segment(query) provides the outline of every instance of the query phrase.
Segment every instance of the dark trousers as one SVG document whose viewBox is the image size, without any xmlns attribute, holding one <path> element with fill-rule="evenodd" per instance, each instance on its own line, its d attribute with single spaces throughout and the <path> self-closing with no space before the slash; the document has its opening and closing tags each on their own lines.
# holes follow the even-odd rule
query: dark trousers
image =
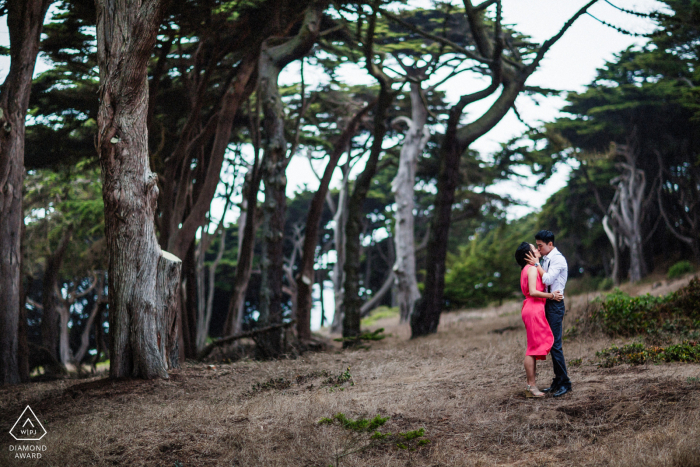
<svg viewBox="0 0 700 467">
<path fill-rule="evenodd" d="M 566 366 L 562 345 L 562 339 L 563 329 L 562 324 L 565 311 L 565 305 L 563 300 L 559 302 L 551 300 L 546 300 L 545 309 L 546 318 L 552 331 L 554 338 L 554 342 L 551 350 L 551 354 L 555 376 L 551 386 L 558 388 L 562 387 L 571 388 L 571 382 L 568 376 Z"/>
</svg>

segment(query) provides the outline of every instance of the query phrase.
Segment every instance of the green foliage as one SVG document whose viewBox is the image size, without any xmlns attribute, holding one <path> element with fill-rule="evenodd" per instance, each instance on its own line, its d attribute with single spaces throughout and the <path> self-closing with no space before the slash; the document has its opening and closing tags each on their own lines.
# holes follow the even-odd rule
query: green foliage
<svg viewBox="0 0 700 467">
<path fill-rule="evenodd" d="M 425 438 L 425 428 L 404 432 L 395 433 L 387 432 L 380 432 L 379 429 L 385 425 L 389 418 L 378 415 L 370 419 L 360 418 L 356 420 L 351 419 L 341 412 L 329 418 L 323 418 L 318 421 L 318 425 L 338 425 L 345 429 L 345 439 L 344 448 L 335 454 L 335 465 L 339 465 L 339 460 L 350 454 L 385 445 L 392 445 L 399 449 L 413 452 L 431 442 Z M 370 432 L 371 436 L 367 437 Z"/>
<path fill-rule="evenodd" d="M 595 354 L 601 359 L 600 367 L 611 367 L 617 365 L 626 363 L 636 365 L 648 363 L 677 362 L 692 363 L 696 363 L 700 362 L 700 343 L 693 341 L 685 341 L 679 344 L 671 345 L 666 347 L 652 346 L 646 346 L 641 343 L 635 343 L 626 345 L 619 347 L 614 345 Z"/>
<path fill-rule="evenodd" d="M 377 415 L 371 419 L 361 419 L 353 420 L 348 418 L 342 413 L 337 413 L 331 418 L 323 418 L 317 423 L 331 425 L 337 421 L 343 428 L 357 432 L 372 432 L 383 426 L 389 419 L 389 417 L 381 417 L 381 415 Z"/>
<path fill-rule="evenodd" d="M 37 275 L 42 270 L 45 257 L 55 250 L 69 227 L 73 229 L 72 240 L 69 244 L 65 257 L 71 259 L 64 262 L 62 271 L 65 276 L 75 276 L 88 275 L 91 270 L 108 268 L 104 239 L 104 212 L 99 169 L 83 162 L 68 170 L 56 171 L 45 169 L 27 171 L 24 186 L 24 207 L 26 228 L 25 240 L 26 248 L 26 266 L 32 274 Z"/>
<path fill-rule="evenodd" d="M 458 255 L 448 255 L 444 297 L 447 309 L 484 306 L 493 301 L 498 301 L 517 296 L 520 292 L 520 277 L 521 269 L 514 259 L 514 252 L 521 242 L 526 241 L 534 242 L 536 216 L 531 215 L 508 224 L 502 224 L 482 235 L 476 234 L 467 245 L 461 247 Z"/>
<path fill-rule="evenodd" d="M 676 263 L 669 268 L 667 275 L 668 279 L 673 279 L 695 271 L 695 269 L 690 261 L 685 260 Z"/>
<path fill-rule="evenodd" d="M 699 278 L 694 278 L 688 285 L 670 294 L 660 297 L 655 297 L 648 294 L 636 297 L 631 297 L 617 288 L 600 301 L 600 306 L 593 311 L 591 319 L 601 326 L 602 330 L 609 335 L 631 336 L 642 334 L 654 335 L 663 332 L 679 333 L 693 329 L 700 329 L 700 282 Z"/>
<path fill-rule="evenodd" d="M 349 337 L 335 338 L 334 341 L 341 342 L 349 342 L 359 346 L 363 342 L 376 341 L 383 340 L 386 336 L 384 333 L 384 328 L 380 328 L 370 333 L 371 332 L 366 332 L 355 336 Z"/>
<path fill-rule="evenodd" d="M 391 318 L 399 316 L 400 311 L 398 307 L 393 307 L 381 306 L 371 311 L 369 315 L 361 320 L 361 326 L 370 326 L 374 324 L 378 321 L 382 319 Z"/>
<path fill-rule="evenodd" d="M 593 318 L 600 323 L 607 334 L 629 336 L 645 333 L 650 328 L 656 325 L 658 318 L 655 313 L 657 306 L 664 301 L 665 297 L 656 297 L 649 294 L 637 297 L 631 297 L 617 288 L 602 300 L 601 307 L 594 312 Z"/>
<path fill-rule="evenodd" d="M 330 376 L 325 380 L 323 381 L 322 386 L 325 386 L 329 388 L 329 392 L 332 392 L 336 389 L 342 391 L 346 388 L 342 387 L 347 383 L 351 386 L 355 385 L 354 381 L 350 372 L 350 366 L 344 372 L 339 375 L 335 376 Z"/>
</svg>

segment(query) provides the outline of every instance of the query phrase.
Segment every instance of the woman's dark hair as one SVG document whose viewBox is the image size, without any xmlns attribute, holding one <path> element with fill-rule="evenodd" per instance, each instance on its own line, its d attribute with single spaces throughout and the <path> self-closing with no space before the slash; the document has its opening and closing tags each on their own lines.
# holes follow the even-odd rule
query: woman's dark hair
<svg viewBox="0 0 700 467">
<path fill-rule="evenodd" d="M 528 263 L 526 259 L 527 254 L 532 252 L 531 245 L 526 242 L 522 242 L 515 252 L 515 258 L 516 262 L 520 265 L 521 269 L 525 267 Z"/>
</svg>

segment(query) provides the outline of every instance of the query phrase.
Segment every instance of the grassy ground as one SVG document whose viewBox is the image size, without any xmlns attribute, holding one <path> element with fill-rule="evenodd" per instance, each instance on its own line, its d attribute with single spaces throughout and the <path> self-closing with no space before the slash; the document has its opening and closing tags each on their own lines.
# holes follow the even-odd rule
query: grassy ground
<svg viewBox="0 0 700 467">
<path fill-rule="evenodd" d="M 407 325 L 399 325 L 396 317 L 379 318 L 370 328 L 384 327 L 391 336 L 366 350 L 310 353 L 298 359 L 268 362 L 246 361 L 216 365 L 214 369 L 200 363 L 188 364 L 164 381 L 111 381 L 99 378 L 39 383 L 0 389 L 0 422 L 7 428 L 1 438 L 0 465 L 100 466 L 109 465 L 150 466 L 466 466 L 479 465 L 560 466 L 700 466 L 700 364 L 668 364 L 602 369 L 595 366 L 595 352 L 614 343 L 625 342 L 604 337 L 581 337 L 565 342 L 564 351 L 569 362 L 574 391 L 563 398 L 536 400 L 524 398 L 525 379 L 522 364 L 526 337 L 519 314 L 519 302 L 444 315 L 438 334 L 411 342 Z M 423 428 L 430 443 L 414 452 L 383 445 L 338 458 L 364 444 L 369 435 L 354 435 L 338 426 L 319 425 L 317 421 L 340 411 L 353 418 L 380 415 L 391 417 L 382 429 L 394 433 Z M 14 460 L 9 449 L 11 438 L 7 432 L 28 403 L 48 430 L 42 460 Z M 631 292 L 667 293 L 685 283 L 687 278 L 669 283 L 663 279 L 636 286 Z M 590 296 L 569 297 L 568 325 L 585 310 Z M 551 361 L 540 363 L 538 378 L 543 388 L 552 376 Z M 339 383 L 337 377 L 350 367 L 351 380 Z"/>
</svg>

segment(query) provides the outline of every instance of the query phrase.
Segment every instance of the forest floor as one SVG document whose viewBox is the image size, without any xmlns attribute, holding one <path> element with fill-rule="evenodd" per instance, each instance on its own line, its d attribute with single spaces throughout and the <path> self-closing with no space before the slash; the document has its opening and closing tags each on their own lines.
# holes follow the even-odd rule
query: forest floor
<svg viewBox="0 0 700 467">
<path fill-rule="evenodd" d="M 564 351 L 570 366 L 573 392 L 561 398 L 525 399 L 522 362 L 526 335 L 519 315 L 520 301 L 499 306 L 444 314 L 437 335 L 409 341 L 409 327 L 389 318 L 373 324 L 373 328 L 384 327 L 390 336 L 365 350 L 306 353 L 301 358 L 267 362 L 243 360 L 230 364 L 187 363 L 164 381 L 111 381 L 102 377 L 36 383 L 0 389 L 0 421 L 2 425 L 0 465 L 99 466 L 351 466 L 446 466 L 507 465 L 530 466 L 700 466 L 700 364 L 679 364 L 597 367 L 595 352 L 623 340 L 594 335 L 565 340 Z M 430 443 L 411 452 L 387 443 L 340 457 L 367 444 L 368 434 L 355 435 L 339 426 L 319 425 L 318 420 L 341 412 L 352 418 L 380 415 L 391 417 L 380 430 L 396 433 L 423 428 Z M 30 405 L 49 433 L 37 444 L 46 446 L 40 460 L 15 459 L 10 445 L 18 445 L 7 433 L 26 405 Z M 690 277 L 670 283 L 660 278 L 627 290 L 632 293 L 667 293 L 685 284 Z M 569 297 L 566 328 L 584 312 L 593 295 Z M 552 376 L 551 359 L 539 365 L 539 385 L 545 387 Z M 350 368 L 351 380 L 336 378 Z"/>
</svg>

